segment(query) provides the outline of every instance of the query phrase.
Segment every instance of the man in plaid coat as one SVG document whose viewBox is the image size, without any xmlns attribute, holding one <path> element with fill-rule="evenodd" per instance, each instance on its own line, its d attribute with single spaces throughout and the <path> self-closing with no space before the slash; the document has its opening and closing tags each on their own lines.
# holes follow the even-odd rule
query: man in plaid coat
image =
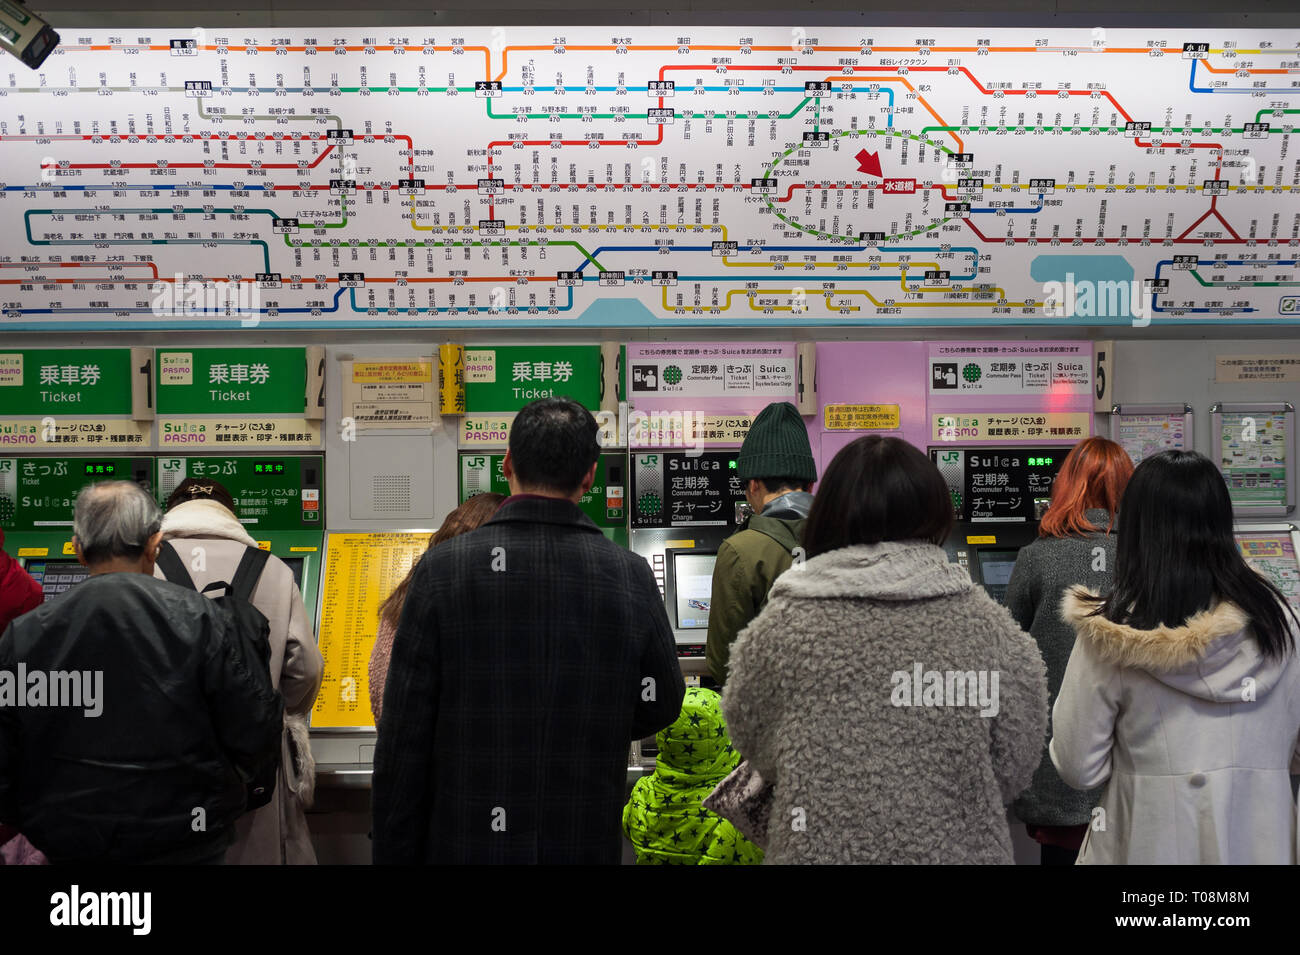
<svg viewBox="0 0 1300 955">
<path fill-rule="evenodd" d="M 585 408 L 566 397 L 534 401 L 515 416 L 503 469 L 513 493 L 486 524 L 427 551 L 412 577 L 392 651 L 374 763 L 374 863 L 619 863 L 628 744 L 675 721 L 685 693 L 671 629 L 651 570 L 644 559 L 610 542 L 575 504 L 593 483 L 599 451 L 596 422 Z"/>
</svg>

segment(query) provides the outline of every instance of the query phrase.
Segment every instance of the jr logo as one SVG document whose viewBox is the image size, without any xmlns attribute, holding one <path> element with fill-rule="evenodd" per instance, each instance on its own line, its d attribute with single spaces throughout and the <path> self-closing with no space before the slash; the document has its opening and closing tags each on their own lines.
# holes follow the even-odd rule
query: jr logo
<svg viewBox="0 0 1300 955">
<path fill-rule="evenodd" d="M 468 468 L 481 468 L 486 466 L 487 460 L 485 456 L 475 456 L 467 459 L 466 463 Z"/>
<path fill-rule="evenodd" d="M 643 455 L 640 459 L 639 466 L 644 467 L 657 467 L 659 455 L 655 454 Z"/>
<path fill-rule="evenodd" d="M 180 458 L 173 458 L 169 459 L 162 459 L 160 464 L 163 471 L 177 471 L 181 470 L 182 462 Z"/>
</svg>

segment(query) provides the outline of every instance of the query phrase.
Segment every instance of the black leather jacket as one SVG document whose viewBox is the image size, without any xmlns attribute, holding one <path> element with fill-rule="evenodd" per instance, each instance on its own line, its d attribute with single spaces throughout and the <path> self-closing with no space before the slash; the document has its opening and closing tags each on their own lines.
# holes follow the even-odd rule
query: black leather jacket
<svg viewBox="0 0 1300 955">
<path fill-rule="evenodd" d="M 14 622 L 0 639 L 0 820 L 16 827 L 54 863 L 87 861 L 117 863 L 198 861 L 219 854 L 234 838 L 233 823 L 246 807 L 245 777 L 281 745 L 282 704 L 265 667 L 250 659 L 211 600 L 192 591 L 138 572 L 95 575 Z M 85 704 L 32 706 L 34 672 L 102 672 L 96 717 Z M 24 707 L 4 698 L 4 681 L 14 682 L 22 664 L 28 684 Z"/>
</svg>

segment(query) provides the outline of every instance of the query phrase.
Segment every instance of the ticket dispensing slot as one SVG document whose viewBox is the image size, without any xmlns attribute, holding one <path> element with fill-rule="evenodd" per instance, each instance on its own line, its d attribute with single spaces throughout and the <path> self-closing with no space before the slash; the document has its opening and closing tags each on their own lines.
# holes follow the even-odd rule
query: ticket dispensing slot
<svg viewBox="0 0 1300 955">
<path fill-rule="evenodd" d="M 1018 551 L 1037 538 L 1039 522 L 1050 504 L 1052 484 L 1070 448 L 1061 446 L 1041 447 L 972 448 L 948 446 L 930 448 L 930 455 L 948 486 L 956 520 L 945 547 L 951 561 L 965 567 L 974 582 L 981 585 L 992 598 L 1003 603 Z"/>
</svg>

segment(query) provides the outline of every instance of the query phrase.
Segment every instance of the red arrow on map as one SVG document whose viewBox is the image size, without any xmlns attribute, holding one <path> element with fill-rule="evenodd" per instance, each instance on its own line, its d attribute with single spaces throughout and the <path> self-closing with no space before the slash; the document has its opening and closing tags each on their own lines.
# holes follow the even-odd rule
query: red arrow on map
<svg viewBox="0 0 1300 955">
<path fill-rule="evenodd" d="M 859 164 L 859 171 L 863 173 L 883 178 L 883 172 L 881 166 L 878 152 L 872 152 L 870 153 L 863 149 L 855 156 Z"/>
</svg>

